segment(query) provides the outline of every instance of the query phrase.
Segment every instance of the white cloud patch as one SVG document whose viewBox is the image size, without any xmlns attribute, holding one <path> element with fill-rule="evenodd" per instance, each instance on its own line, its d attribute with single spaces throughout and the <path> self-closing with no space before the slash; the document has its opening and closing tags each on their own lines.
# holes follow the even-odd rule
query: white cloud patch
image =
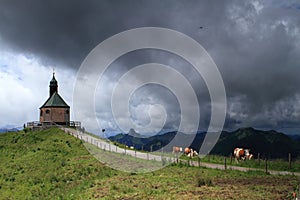
<svg viewBox="0 0 300 200">
<path fill-rule="evenodd" d="M 0 54 L 0 114 L 0 127 L 11 125 L 18 127 L 20 127 L 25 123 L 29 121 L 39 121 L 39 107 L 46 101 L 49 96 L 49 82 L 52 77 L 52 68 L 50 67 L 41 65 L 34 57 L 28 56 L 21 54 L 15 54 L 11 52 L 1 51 Z M 56 69 L 56 76 L 59 86 L 59 92 L 68 104 L 71 105 L 72 89 L 74 78 L 73 74 L 66 70 Z"/>
</svg>

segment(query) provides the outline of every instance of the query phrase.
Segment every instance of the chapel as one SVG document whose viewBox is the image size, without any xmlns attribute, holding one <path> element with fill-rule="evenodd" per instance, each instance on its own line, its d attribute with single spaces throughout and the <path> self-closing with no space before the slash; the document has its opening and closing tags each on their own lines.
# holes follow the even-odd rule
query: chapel
<svg viewBox="0 0 300 200">
<path fill-rule="evenodd" d="M 63 99 L 58 93 L 58 83 L 56 79 L 55 78 L 55 72 L 53 72 L 53 76 L 51 82 L 50 80 L 49 89 L 49 97 L 46 101 L 40 108 L 40 123 L 43 124 L 48 122 L 52 124 L 53 123 L 60 125 L 69 125 L 70 121 L 70 107 Z"/>
</svg>

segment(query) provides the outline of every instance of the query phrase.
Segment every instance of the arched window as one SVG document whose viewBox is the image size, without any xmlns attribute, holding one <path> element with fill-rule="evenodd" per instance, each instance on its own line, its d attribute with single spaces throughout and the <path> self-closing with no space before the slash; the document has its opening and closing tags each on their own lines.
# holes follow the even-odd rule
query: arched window
<svg viewBox="0 0 300 200">
<path fill-rule="evenodd" d="M 46 114 L 49 114 L 50 112 L 50 110 L 48 108 L 46 111 Z"/>
</svg>

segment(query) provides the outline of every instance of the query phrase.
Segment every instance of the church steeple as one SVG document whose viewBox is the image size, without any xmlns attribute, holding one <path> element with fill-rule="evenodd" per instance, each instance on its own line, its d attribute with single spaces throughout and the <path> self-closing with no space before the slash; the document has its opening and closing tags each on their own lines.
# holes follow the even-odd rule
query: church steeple
<svg viewBox="0 0 300 200">
<path fill-rule="evenodd" d="M 51 81 L 50 82 L 50 86 L 49 84 L 50 90 L 50 98 L 55 92 L 58 93 L 58 84 L 56 79 L 55 78 L 55 73 L 53 69 L 53 76 Z"/>
</svg>

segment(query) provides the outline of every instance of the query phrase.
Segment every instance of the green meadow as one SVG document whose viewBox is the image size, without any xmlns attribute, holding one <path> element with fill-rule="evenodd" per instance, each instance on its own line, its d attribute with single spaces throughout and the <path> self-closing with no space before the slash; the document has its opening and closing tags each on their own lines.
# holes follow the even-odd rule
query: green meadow
<svg viewBox="0 0 300 200">
<path fill-rule="evenodd" d="M 195 167 L 190 167 L 183 164 L 172 164 L 159 170 L 145 173 L 128 173 L 115 170 L 104 165 L 91 155 L 80 140 L 56 128 L 33 132 L 29 131 L 25 132 L 6 133 L 0 135 L 0 199 L 292 199 L 292 192 L 298 190 L 300 176 L 276 176 L 254 171 L 243 172 L 230 170 L 226 171 Z"/>
</svg>

